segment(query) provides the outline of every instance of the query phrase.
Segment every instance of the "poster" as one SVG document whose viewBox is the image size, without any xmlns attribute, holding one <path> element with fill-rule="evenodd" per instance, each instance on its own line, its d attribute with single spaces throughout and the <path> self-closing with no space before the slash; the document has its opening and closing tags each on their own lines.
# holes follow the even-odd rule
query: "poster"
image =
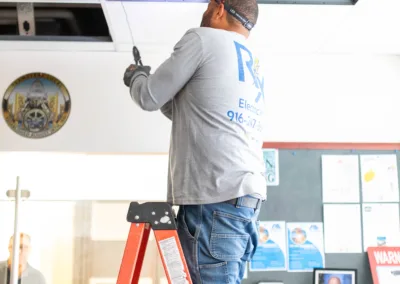
<svg viewBox="0 0 400 284">
<path fill-rule="evenodd" d="M 267 187 L 268 186 L 275 186 L 279 185 L 279 153 L 277 149 L 264 149 L 263 152 L 263 156 L 265 164 L 266 170 Z"/>
<path fill-rule="evenodd" d="M 323 237 L 324 234 L 322 222 L 318 222 L 314 223 L 287 223 L 287 232 L 288 254 L 288 272 L 312 272 L 314 268 L 323 268 L 325 264 L 324 244 Z"/>
<path fill-rule="evenodd" d="M 259 231 L 260 234 L 258 247 L 250 263 L 250 271 L 283 271 L 287 269 L 287 260 L 286 237 L 286 227 L 284 221 L 279 221 L 275 222 L 271 221 L 269 222 L 260 222 Z"/>
<path fill-rule="evenodd" d="M 400 247 L 369 247 L 368 250 L 368 257 L 373 280 L 374 284 L 389 284 L 400 283 Z"/>
<path fill-rule="evenodd" d="M 323 208 L 324 224 L 324 239 L 325 253 L 362 253 L 362 236 L 360 204 L 324 204 Z"/>
<path fill-rule="evenodd" d="M 374 203 L 370 204 L 362 204 L 363 220 L 364 251 L 366 252 L 368 247 L 385 246 L 396 246 L 400 245 L 400 232 L 399 204 L 387 203 Z"/>
<path fill-rule="evenodd" d="M 359 169 L 358 155 L 322 155 L 322 176 L 323 198 L 323 203 L 358 203 L 360 200 Z"/>
<path fill-rule="evenodd" d="M 398 182 L 397 159 L 395 154 L 390 154 L 388 155 L 364 155 L 360 156 L 361 166 L 362 188 L 363 202 L 399 202 L 399 187 Z"/>
</svg>

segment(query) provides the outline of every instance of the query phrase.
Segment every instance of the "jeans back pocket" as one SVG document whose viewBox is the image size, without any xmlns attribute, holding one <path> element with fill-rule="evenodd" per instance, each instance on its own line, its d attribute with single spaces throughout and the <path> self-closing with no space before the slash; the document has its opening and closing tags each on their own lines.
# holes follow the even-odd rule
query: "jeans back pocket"
<svg viewBox="0 0 400 284">
<path fill-rule="evenodd" d="M 214 211 L 213 214 L 212 228 L 210 240 L 210 253 L 215 259 L 226 261 L 239 261 L 244 255 L 248 246 L 249 238 L 250 236 L 247 231 L 248 225 L 251 225 L 251 219 L 244 218 L 220 211 Z"/>
</svg>

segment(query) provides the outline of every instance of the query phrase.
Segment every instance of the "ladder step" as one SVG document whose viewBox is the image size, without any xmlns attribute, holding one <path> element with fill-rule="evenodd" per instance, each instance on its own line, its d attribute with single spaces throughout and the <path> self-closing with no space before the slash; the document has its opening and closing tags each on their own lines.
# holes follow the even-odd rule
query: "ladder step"
<svg viewBox="0 0 400 284">
<path fill-rule="evenodd" d="M 127 216 L 127 221 L 131 223 L 150 223 L 153 230 L 176 230 L 175 214 L 170 204 L 165 202 L 149 202 L 140 204 L 137 202 L 131 202 L 129 208 Z"/>
</svg>

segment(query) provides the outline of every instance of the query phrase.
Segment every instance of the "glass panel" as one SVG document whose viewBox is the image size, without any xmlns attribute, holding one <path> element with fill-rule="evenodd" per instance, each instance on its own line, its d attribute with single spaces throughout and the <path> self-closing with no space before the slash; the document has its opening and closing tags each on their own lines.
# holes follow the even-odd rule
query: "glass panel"
<svg viewBox="0 0 400 284">
<path fill-rule="evenodd" d="M 35 202 L 23 201 L 20 206 L 19 229 L 21 236 L 20 265 L 26 269 L 22 269 L 21 283 L 30 284 L 32 280 L 39 281 L 34 283 L 44 284 L 43 280 L 47 283 L 58 283 L 62 284 L 73 283 L 72 275 L 73 261 L 72 257 L 73 239 L 73 223 L 71 218 L 74 213 L 74 202 L 58 202 L 54 203 L 46 202 Z M 7 223 L 6 230 L 1 234 L 0 243 L 2 253 L 8 245 L 8 239 L 13 235 L 14 225 L 14 202 L 4 202 L 7 206 L 1 207 L 7 217 L 2 219 L 2 223 Z"/>
<path fill-rule="evenodd" d="M 1 277 L 1 261 L 8 259 L 8 241 L 13 232 L 14 214 L 14 203 L 7 200 L 5 192 L 16 187 L 16 177 L 20 176 L 20 188 L 31 191 L 29 201 L 23 201 L 20 208 L 20 231 L 30 236 L 28 262 L 35 274 L 44 278 L 46 283 L 69 284 L 115 284 L 117 277 L 130 225 L 125 220 L 130 201 L 165 201 L 167 176 L 168 155 L 139 156 L 131 155 L 97 155 L 54 153 L 35 153 L 29 152 L 13 153 L 0 152 L 0 279 Z M 143 264 L 141 284 L 166 283 L 165 275 L 152 232 Z M 22 284 L 31 284 L 23 279 Z M 111 202 L 102 200 L 117 200 Z"/>
<path fill-rule="evenodd" d="M 127 238 L 130 224 L 126 222 L 126 215 L 129 205 L 128 201 L 111 202 L 99 201 L 23 201 L 20 208 L 20 231 L 30 236 L 29 249 L 25 256 L 28 264 L 30 273 L 26 273 L 21 282 L 29 284 L 33 275 L 43 277 L 46 283 L 69 284 L 115 284 Z M 159 279 L 165 278 L 153 233 L 151 233 L 142 269 L 140 284 L 167 283 Z M 13 232 L 14 202 L 0 201 L 0 227 L 6 229 L 0 233 L 0 261 L 8 259 L 8 241 Z M 6 283 L 1 280 L 0 284 Z M 34 282 L 40 284 L 43 282 Z"/>
</svg>

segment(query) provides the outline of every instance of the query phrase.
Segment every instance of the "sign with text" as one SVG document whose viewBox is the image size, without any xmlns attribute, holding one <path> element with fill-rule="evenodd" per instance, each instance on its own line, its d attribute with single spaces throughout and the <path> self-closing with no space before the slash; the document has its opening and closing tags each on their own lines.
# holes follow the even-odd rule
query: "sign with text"
<svg viewBox="0 0 400 284">
<path fill-rule="evenodd" d="M 389 284 L 400 283 L 400 247 L 369 247 L 367 251 L 373 280 L 373 284 Z"/>
</svg>

